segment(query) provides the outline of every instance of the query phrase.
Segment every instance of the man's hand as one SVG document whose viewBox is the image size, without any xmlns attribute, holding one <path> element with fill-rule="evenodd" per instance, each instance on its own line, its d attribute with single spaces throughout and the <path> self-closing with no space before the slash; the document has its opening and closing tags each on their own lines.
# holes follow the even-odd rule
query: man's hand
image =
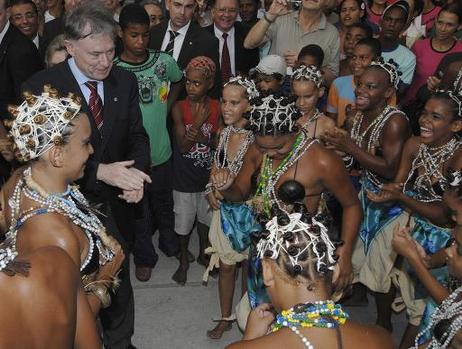
<svg viewBox="0 0 462 349">
<path fill-rule="evenodd" d="M 267 303 L 263 303 L 251 311 L 248 317 L 246 328 L 243 340 L 250 340 L 264 336 L 268 333 L 269 327 L 274 320 L 274 316 L 270 309 L 271 309 L 271 305 Z"/>
<path fill-rule="evenodd" d="M 137 203 L 141 201 L 143 197 L 144 191 L 144 189 L 142 188 L 138 190 L 123 190 L 123 194 L 119 195 L 118 197 L 123 200 L 124 200 L 128 203 Z"/>
<path fill-rule="evenodd" d="M 143 172 L 137 169 L 132 167 L 134 160 L 127 160 L 129 161 L 124 161 L 107 164 L 99 164 L 97 171 L 97 179 L 107 184 L 127 191 L 143 189 L 144 182 L 152 183 L 149 176 Z"/>
<path fill-rule="evenodd" d="M 352 252 L 346 249 L 345 246 L 342 246 L 337 249 L 336 253 L 339 257 L 337 267 L 339 268 L 339 272 L 333 282 L 336 292 L 343 290 L 352 283 L 353 279 L 352 256 Z"/>
<path fill-rule="evenodd" d="M 298 53 L 295 51 L 291 50 L 287 50 L 284 54 L 284 58 L 288 67 L 293 67 L 297 61 L 298 57 Z"/>
<path fill-rule="evenodd" d="M 292 11 L 289 8 L 289 2 L 286 0 L 274 0 L 266 14 L 267 18 L 271 21 L 273 21 L 279 16 L 284 15 Z"/>
</svg>

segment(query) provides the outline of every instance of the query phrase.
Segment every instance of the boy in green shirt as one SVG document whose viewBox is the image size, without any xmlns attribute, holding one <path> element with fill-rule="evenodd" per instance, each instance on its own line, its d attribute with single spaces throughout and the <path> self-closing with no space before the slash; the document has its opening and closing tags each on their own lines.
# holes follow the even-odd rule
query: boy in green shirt
<svg viewBox="0 0 462 349">
<path fill-rule="evenodd" d="M 176 62 L 170 55 L 160 51 L 148 49 L 149 35 L 149 17 L 143 7 L 134 4 L 130 4 L 125 6 L 121 12 L 119 20 L 120 29 L 119 36 L 123 44 L 123 52 L 114 60 L 114 64 L 134 73 L 137 78 L 139 86 L 139 100 L 144 126 L 150 138 L 151 160 L 151 174 L 152 184 L 147 187 L 143 202 L 143 217 L 138 220 L 135 234 L 134 257 L 137 278 L 141 281 L 148 281 L 158 257 L 152 243 L 150 228 L 157 227 L 159 231 L 159 248 L 168 256 L 176 255 L 179 249 L 174 227 L 171 162 L 170 158 L 172 153 L 169 134 L 167 128 L 167 117 L 169 108 L 176 99 L 181 88 L 181 82 L 183 75 Z"/>
</svg>

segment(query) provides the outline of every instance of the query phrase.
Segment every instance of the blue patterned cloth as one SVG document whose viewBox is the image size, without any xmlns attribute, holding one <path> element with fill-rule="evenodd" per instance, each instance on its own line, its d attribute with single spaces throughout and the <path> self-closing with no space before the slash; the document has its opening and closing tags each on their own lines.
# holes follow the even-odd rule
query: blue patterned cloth
<svg viewBox="0 0 462 349">
<path fill-rule="evenodd" d="M 257 255 L 257 251 L 256 246 L 252 244 L 249 251 L 249 265 L 248 278 L 247 282 L 249 302 L 252 309 L 263 303 L 270 303 L 270 300 L 263 282 L 262 271 L 262 266 L 261 259 Z"/>
<path fill-rule="evenodd" d="M 222 229 L 229 240 L 233 249 L 238 252 L 243 252 L 250 246 L 251 240 L 251 234 L 261 230 L 261 226 L 256 221 L 251 210 L 247 204 L 243 203 L 238 203 L 222 202 L 220 206 L 220 213 Z"/>
<path fill-rule="evenodd" d="M 360 239 L 363 241 L 366 256 L 377 234 L 385 225 L 389 223 L 402 213 L 403 209 L 395 203 L 374 203 L 367 198 L 367 191 L 378 192 L 379 189 L 363 176 L 361 180 L 362 187 L 359 195 L 364 215 L 363 220 L 360 227 L 359 234 Z"/>
<path fill-rule="evenodd" d="M 446 247 L 448 241 L 451 237 L 451 231 L 452 230 L 436 226 L 421 217 L 414 215 L 415 223 L 410 235 L 421 245 L 427 254 L 431 255 Z M 415 283 L 415 299 L 426 299 L 426 306 L 419 328 L 419 332 L 423 330 L 430 322 L 431 317 L 437 306 L 436 304 L 416 275 L 411 267 L 407 263 L 406 267 L 407 271 Z M 449 278 L 448 270 L 446 266 L 434 269 L 431 270 L 432 275 L 443 285 L 447 287 Z M 432 334 L 428 330 L 425 335 L 420 338 L 420 344 L 430 340 Z"/>
</svg>

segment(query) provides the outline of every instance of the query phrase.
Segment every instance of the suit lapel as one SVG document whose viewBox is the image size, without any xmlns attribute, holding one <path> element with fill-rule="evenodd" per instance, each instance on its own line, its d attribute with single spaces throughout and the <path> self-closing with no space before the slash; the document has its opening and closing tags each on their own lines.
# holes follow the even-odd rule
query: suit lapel
<svg viewBox="0 0 462 349">
<path fill-rule="evenodd" d="M 194 23 L 191 23 L 185 36 L 180 52 L 178 59 L 178 64 L 182 69 L 186 67 L 186 66 L 189 62 L 190 57 L 190 53 L 193 48 L 196 35 L 196 32 Z"/>
<path fill-rule="evenodd" d="M 104 104 L 103 111 L 102 150 L 106 145 L 112 130 L 115 120 L 118 114 L 119 97 L 117 94 L 117 83 L 111 70 L 111 72 L 108 77 L 104 81 Z"/>
</svg>

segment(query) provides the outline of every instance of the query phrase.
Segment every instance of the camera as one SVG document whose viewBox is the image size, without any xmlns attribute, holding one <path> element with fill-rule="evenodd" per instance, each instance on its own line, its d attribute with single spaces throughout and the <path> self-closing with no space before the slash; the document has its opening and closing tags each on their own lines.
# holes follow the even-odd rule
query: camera
<svg viewBox="0 0 462 349">
<path fill-rule="evenodd" d="M 302 0 L 289 0 L 288 3 L 288 8 L 293 11 L 298 11 L 300 9 Z"/>
</svg>

